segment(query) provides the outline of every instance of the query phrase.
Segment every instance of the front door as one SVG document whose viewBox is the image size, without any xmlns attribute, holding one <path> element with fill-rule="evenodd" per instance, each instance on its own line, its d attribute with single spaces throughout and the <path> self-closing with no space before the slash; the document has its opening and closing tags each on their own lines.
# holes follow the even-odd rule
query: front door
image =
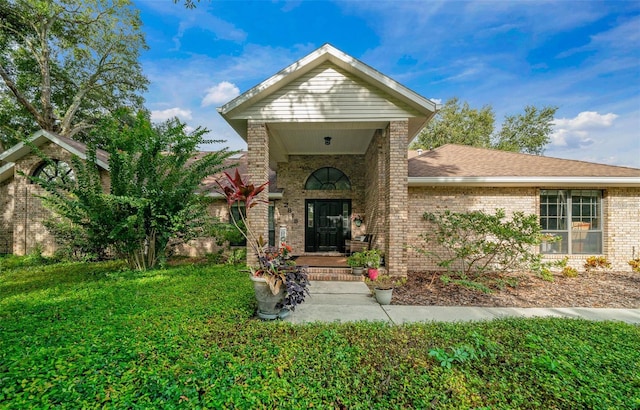
<svg viewBox="0 0 640 410">
<path fill-rule="evenodd" d="M 345 239 L 350 238 L 350 228 L 349 217 L 351 209 L 351 200 L 306 200 L 306 209 L 305 252 L 344 252 Z"/>
</svg>

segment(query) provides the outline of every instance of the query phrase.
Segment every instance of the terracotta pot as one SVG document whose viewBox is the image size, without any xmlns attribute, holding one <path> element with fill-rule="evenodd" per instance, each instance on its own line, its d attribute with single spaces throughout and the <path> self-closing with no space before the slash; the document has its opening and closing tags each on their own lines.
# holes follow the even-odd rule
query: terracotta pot
<svg viewBox="0 0 640 410">
<path fill-rule="evenodd" d="M 278 306 L 283 302 L 285 295 L 285 287 L 281 286 L 280 291 L 275 295 L 274 295 L 265 279 L 260 277 L 251 276 L 250 277 L 253 283 L 255 296 L 258 304 L 258 308 L 257 313 L 258 317 L 264 320 L 271 320 L 288 316 L 290 312 L 288 309 L 284 309 Z"/>
</svg>

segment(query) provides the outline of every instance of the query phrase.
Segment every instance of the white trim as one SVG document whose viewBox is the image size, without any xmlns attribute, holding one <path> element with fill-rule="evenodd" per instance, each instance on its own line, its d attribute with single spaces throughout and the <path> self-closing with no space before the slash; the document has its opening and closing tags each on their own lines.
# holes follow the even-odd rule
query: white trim
<svg viewBox="0 0 640 410">
<path fill-rule="evenodd" d="M 7 179 L 8 179 L 14 175 L 14 171 L 15 163 L 11 162 L 10 162 L 0 167 L 0 182 L 2 182 Z"/>
<path fill-rule="evenodd" d="M 493 176 L 489 177 L 408 177 L 408 186 L 412 187 L 431 186 L 458 186 L 511 187 L 618 187 L 640 187 L 640 177 L 534 177 L 536 176 L 526 177 Z"/>
<path fill-rule="evenodd" d="M 39 130 L 28 140 L 35 145 L 39 146 L 47 140 L 63 148 L 72 154 L 86 161 L 86 154 L 82 153 L 72 146 L 62 141 L 53 134 L 43 130 Z M 15 161 L 30 153 L 32 148 L 23 142 L 19 142 L 19 143 L 0 154 L 0 160 L 10 159 L 11 161 Z M 96 163 L 102 168 L 108 171 L 109 167 L 107 163 L 96 158 Z"/>
<path fill-rule="evenodd" d="M 427 121 L 435 114 L 437 105 L 436 103 L 420 95 L 396 81 L 358 60 L 328 44 L 324 45 L 257 85 L 217 109 L 217 111 L 229 122 L 233 122 L 227 115 L 232 111 L 255 99 L 264 97 L 273 91 L 279 89 L 285 84 L 298 78 L 324 62 L 328 61 L 389 93 L 420 112 L 424 112 Z"/>
</svg>

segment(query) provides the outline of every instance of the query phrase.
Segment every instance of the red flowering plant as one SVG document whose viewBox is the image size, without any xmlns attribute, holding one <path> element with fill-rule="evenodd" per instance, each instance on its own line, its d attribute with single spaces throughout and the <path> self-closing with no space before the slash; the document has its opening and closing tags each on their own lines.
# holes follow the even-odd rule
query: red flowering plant
<svg viewBox="0 0 640 410">
<path fill-rule="evenodd" d="M 233 177 L 225 171 L 223 181 L 215 180 L 222 194 L 226 199 L 229 212 L 233 224 L 246 240 L 248 245 L 258 258 L 258 267 L 249 267 L 252 276 L 264 278 L 274 295 L 278 294 L 284 284 L 286 291 L 282 307 L 293 310 L 297 304 L 302 303 L 309 293 L 308 289 L 309 283 L 305 267 L 296 266 L 294 261 L 288 261 L 289 254 L 293 251 L 291 247 L 282 241 L 280 248 L 269 247 L 262 236 L 255 233 L 246 219 L 245 213 L 260 202 L 266 203 L 267 201 L 258 199 L 258 195 L 268 186 L 268 182 L 258 186 L 245 181 L 237 169 Z M 231 211 L 234 206 L 238 210 L 237 216 Z M 244 205 L 245 212 L 240 208 Z"/>
</svg>

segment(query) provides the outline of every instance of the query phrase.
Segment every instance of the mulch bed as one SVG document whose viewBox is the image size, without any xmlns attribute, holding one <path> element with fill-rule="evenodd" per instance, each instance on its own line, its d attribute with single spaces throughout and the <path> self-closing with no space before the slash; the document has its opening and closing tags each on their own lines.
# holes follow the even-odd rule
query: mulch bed
<svg viewBox="0 0 640 410">
<path fill-rule="evenodd" d="M 552 283 L 532 275 L 512 275 L 495 278 L 506 281 L 518 276 L 519 282 L 515 287 L 505 286 L 501 289 L 496 287 L 488 294 L 451 283 L 445 284 L 440 278 L 442 272 L 409 272 L 406 284 L 394 291 L 392 304 L 399 305 L 473 306 L 494 307 L 544 307 L 548 308 L 561 307 L 628 308 L 640 308 L 640 273 L 632 272 L 614 272 L 595 271 L 588 273 L 581 272 L 578 277 L 570 278 L 555 274 Z"/>
</svg>

